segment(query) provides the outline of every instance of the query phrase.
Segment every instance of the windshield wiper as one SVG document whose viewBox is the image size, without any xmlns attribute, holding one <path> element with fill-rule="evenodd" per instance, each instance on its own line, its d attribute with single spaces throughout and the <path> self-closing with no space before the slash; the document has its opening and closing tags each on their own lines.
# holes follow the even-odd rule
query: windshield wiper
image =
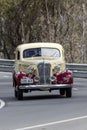
<svg viewBox="0 0 87 130">
<path fill-rule="evenodd" d="M 40 53 L 36 52 L 38 53 L 36 53 L 30 57 L 34 57 L 41 56 Z"/>
</svg>

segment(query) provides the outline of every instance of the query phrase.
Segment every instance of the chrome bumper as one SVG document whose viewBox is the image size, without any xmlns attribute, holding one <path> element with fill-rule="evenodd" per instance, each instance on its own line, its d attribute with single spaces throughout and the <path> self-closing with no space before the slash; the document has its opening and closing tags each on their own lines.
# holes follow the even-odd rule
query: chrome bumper
<svg viewBox="0 0 87 130">
<path fill-rule="evenodd" d="M 19 88 L 20 89 L 24 90 L 22 89 L 26 90 L 24 89 L 31 90 L 50 90 L 54 89 L 57 90 L 55 89 L 68 88 L 72 88 L 74 86 L 71 84 L 45 84 L 41 85 L 20 85 Z"/>
</svg>

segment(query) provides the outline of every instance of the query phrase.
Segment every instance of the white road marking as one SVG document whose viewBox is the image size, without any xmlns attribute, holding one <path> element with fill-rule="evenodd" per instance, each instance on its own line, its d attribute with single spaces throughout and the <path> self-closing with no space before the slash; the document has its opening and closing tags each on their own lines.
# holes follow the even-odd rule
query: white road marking
<svg viewBox="0 0 87 130">
<path fill-rule="evenodd" d="M 78 91 L 78 88 L 73 87 L 74 92 L 75 91 Z"/>
<path fill-rule="evenodd" d="M 0 109 L 4 107 L 5 106 L 5 102 L 0 99 Z"/>
<path fill-rule="evenodd" d="M 59 124 L 69 122 L 78 120 L 85 119 L 87 118 L 87 114 L 86 116 L 77 117 L 69 119 L 57 121 L 43 124 L 35 125 L 36 126 L 31 126 L 23 128 L 15 129 L 16 130 L 28 130 L 32 129 L 37 128 L 48 126 L 55 125 L 55 124 Z"/>
</svg>

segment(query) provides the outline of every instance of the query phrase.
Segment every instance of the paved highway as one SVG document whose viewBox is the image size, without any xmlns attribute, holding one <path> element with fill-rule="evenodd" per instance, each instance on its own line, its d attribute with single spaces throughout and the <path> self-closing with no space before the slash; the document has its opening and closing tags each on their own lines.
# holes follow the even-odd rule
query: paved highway
<svg viewBox="0 0 87 130">
<path fill-rule="evenodd" d="M 5 102 L 0 110 L 0 130 L 87 130 L 87 79 L 74 79 L 73 95 L 72 98 L 68 98 L 60 96 L 58 92 L 59 91 L 53 91 L 52 93 L 44 92 L 32 92 L 24 95 L 24 99 L 23 101 L 19 101 L 14 98 L 14 93 L 12 85 L 12 78 L 11 73 L 0 72 L 0 107 L 3 102 L 1 101 L 4 101 Z"/>
</svg>

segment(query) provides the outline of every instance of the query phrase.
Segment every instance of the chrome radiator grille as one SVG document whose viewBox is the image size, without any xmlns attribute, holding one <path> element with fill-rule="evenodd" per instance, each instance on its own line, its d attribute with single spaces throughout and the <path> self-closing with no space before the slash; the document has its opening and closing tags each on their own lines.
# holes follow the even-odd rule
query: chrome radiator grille
<svg viewBox="0 0 87 130">
<path fill-rule="evenodd" d="M 40 80 L 40 84 L 49 84 L 50 82 L 49 78 L 50 76 L 50 71 L 51 65 L 47 63 L 43 63 L 45 62 L 38 64 L 38 69 Z"/>
</svg>

